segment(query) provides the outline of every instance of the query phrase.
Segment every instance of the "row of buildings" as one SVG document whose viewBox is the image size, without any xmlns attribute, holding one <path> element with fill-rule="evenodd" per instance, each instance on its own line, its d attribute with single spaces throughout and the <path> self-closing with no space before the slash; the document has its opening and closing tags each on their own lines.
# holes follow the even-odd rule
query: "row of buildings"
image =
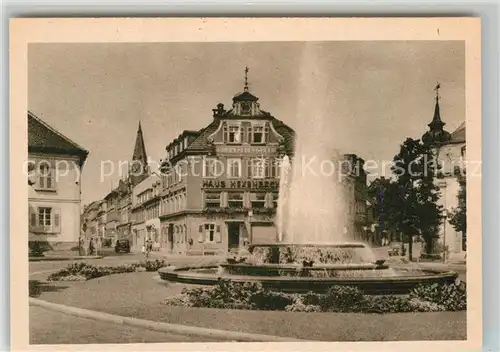
<svg viewBox="0 0 500 352">
<path fill-rule="evenodd" d="M 117 239 L 129 239 L 133 250 L 139 250 L 146 240 L 152 240 L 155 249 L 174 254 L 197 255 L 216 255 L 236 249 L 246 242 L 276 242 L 275 218 L 280 178 L 279 160 L 285 155 L 293 156 L 295 132 L 283 122 L 261 108 L 257 97 L 250 93 L 246 83 L 243 92 L 233 97 L 231 107 L 227 109 L 220 102 L 213 111 L 211 121 L 200 130 L 183 132 L 166 146 L 166 155 L 158 172 L 150 171 L 142 129 L 139 125 L 127 176 L 102 199 L 85 206 L 81 213 L 81 173 L 89 152 L 44 122 L 32 112 L 28 112 L 28 146 L 30 170 L 29 185 L 29 241 L 47 241 L 55 245 L 71 246 L 77 243 L 80 236 L 99 238 L 112 244 Z M 371 217 L 370 203 L 366 196 L 367 178 L 363 168 L 364 161 L 356 155 L 348 154 L 343 157 L 351 163 L 350 173 L 344 178 L 346 207 L 349 225 L 347 230 L 356 239 L 369 239 L 373 243 L 379 243 L 381 235 L 373 226 L 378 220 Z M 465 123 L 452 133 L 446 131 L 439 110 L 439 97 L 436 97 L 434 117 L 422 139 L 435 145 L 438 156 L 447 165 L 456 165 L 456 161 L 465 159 Z M 437 181 L 442 189 L 441 203 L 448 212 L 457 205 L 458 184 L 450 168 L 444 171 L 444 177 Z M 463 236 L 446 221 L 441 228 L 441 240 L 450 246 L 454 252 L 464 251 Z"/>
<path fill-rule="evenodd" d="M 245 83 L 244 91 L 233 97 L 231 107 L 226 109 L 221 102 L 213 109 L 211 121 L 198 131 L 184 131 L 166 146 L 166 155 L 158 172 L 152 172 L 149 168 L 143 133 L 139 123 L 134 149 L 127 178 L 120 180 L 118 185 L 102 199 L 86 206 L 83 215 L 87 236 L 98 236 L 114 240 L 121 238 L 130 240 L 133 250 L 139 250 L 146 240 L 151 240 L 155 248 L 168 253 L 192 255 L 216 255 L 234 250 L 247 242 L 275 242 L 277 235 L 274 223 L 278 197 L 281 157 L 285 155 L 293 156 L 295 131 L 283 122 L 261 108 L 257 97 L 251 93 Z M 349 204 L 348 209 L 351 227 L 347 230 L 361 238 L 366 214 L 366 203 L 364 195 L 366 180 L 362 159 L 351 154 L 343 156 L 355 167 L 344 181 Z"/>
</svg>

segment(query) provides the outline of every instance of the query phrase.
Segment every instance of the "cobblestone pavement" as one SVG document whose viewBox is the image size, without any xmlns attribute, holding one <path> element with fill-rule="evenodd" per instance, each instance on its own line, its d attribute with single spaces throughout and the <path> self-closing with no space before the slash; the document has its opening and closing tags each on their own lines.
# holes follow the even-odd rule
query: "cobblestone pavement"
<svg viewBox="0 0 500 352">
<path fill-rule="evenodd" d="M 93 344 L 112 343 L 116 344 L 123 343 L 155 343 L 178 342 L 198 342 L 202 341 L 207 342 L 206 338 L 199 338 L 165 333 L 127 326 L 98 321 L 72 316 L 38 307 L 30 307 L 30 344 Z"/>
</svg>

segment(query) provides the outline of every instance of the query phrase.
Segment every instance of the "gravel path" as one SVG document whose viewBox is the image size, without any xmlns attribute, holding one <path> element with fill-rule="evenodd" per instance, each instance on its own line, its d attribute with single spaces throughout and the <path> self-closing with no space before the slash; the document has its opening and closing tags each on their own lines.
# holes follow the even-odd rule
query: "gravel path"
<svg viewBox="0 0 500 352">
<path fill-rule="evenodd" d="M 160 283 L 154 279 L 155 273 L 142 272 L 114 275 L 75 284 L 68 284 L 67 288 L 47 290 L 38 297 L 52 302 L 114 314 L 164 322 L 226 330 L 282 336 L 313 340 L 334 341 L 390 341 L 429 340 L 462 340 L 466 338 L 466 312 L 408 313 L 379 315 L 373 314 L 309 313 L 274 312 L 175 307 L 163 306 L 160 302 L 166 297 L 180 292 L 185 285 L 173 283 Z"/>
</svg>

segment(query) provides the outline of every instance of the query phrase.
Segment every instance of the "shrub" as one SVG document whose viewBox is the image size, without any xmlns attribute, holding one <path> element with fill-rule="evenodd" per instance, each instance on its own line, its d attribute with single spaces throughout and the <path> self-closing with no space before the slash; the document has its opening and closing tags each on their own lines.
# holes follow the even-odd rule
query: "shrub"
<svg viewBox="0 0 500 352">
<path fill-rule="evenodd" d="M 359 289 L 355 287 L 345 286 L 333 286 L 329 288 L 325 296 L 321 300 L 320 304 L 323 310 L 328 311 L 346 312 L 351 311 L 360 311 L 362 307 L 364 299 L 363 292 Z"/>
<path fill-rule="evenodd" d="M 445 311 L 447 307 L 440 305 L 433 302 L 425 301 L 415 297 L 409 299 L 409 303 L 412 308 L 412 311 L 421 312 L 432 312 Z"/>
<path fill-rule="evenodd" d="M 182 294 L 188 298 L 183 302 L 189 302 L 189 306 L 196 307 L 212 307 L 213 302 L 212 301 L 211 289 L 207 288 L 195 288 L 193 289 L 183 289 Z"/>
<path fill-rule="evenodd" d="M 155 272 L 159 270 L 161 268 L 167 266 L 167 265 L 164 260 L 160 260 L 156 259 L 157 260 L 146 260 L 140 263 L 140 266 L 145 268 L 147 272 Z"/>
<path fill-rule="evenodd" d="M 45 252 L 52 250 L 52 248 L 49 242 L 47 241 L 29 241 L 28 243 L 29 255 L 31 257 L 43 257 Z"/>
<path fill-rule="evenodd" d="M 288 305 L 285 307 L 285 311 L 296 312 L 321 312 L 322 310 L 320 306 L 319 305 L 311 304 L 306 303 L 305 300 L 306 295 L 300 296 L 296 296 L 293 303 Z"/>
<path fill-rule="evenodd" d="M 263 290 L 256 293 L 251 296 L 251 301 L 252 305 L 255 309 L 264 310 L 284 310 L 288 306 L 294 303 L 295 300 L 293 296 L 285 293 L 269 291 L 270 290 Z"/>
<path fill-rule="evenodd" d="M 58 281 L 85 281 L 88 279 L 84 276 L 80 275 L 67 275 L 69 276 L 60 277 Z"/>
<path fill-rule="evenodd" d="M 382 295 L 383 296 L 366 296 L 362 302 L 361 311 L 368 313 L 395 313 L 410 312 L 415 311 L 409 301 L 409 296 Z"/>
<path fill-rule="evenodd" d="M 48 280 L 51 281 L 74 281 L 67 277 L 83 277 L 88 280 L 114 274 L 133 272 L 135 272 L 139 266 L 138 264 L 127 264 L 114 267 L 102 267 L 96 266 L 82 262 L 79 262 L 68 265 L 68 267 L 60 270 L 49 275 Z"/>
<path fill-rule="evenodd" d="M 411 293 L 411 296 L 417 298 L 437 304 L 445 307 L 445 310 L 453 311 L 466 310 L 467 304 L 465 284 L 448 284 L 440 285 L 436 283 L 434 284 L 424 285 L 420 285 L 414 288 Z"/>
<path fill-rule="evenodd" d="M 457 285 L 441 285 L 422 286 L 415 288 L 410 295 L 364 295 L 362 291 L 355 287 L 345 286 L 334 286 L 329 289 L 326 294 L 319 294 L 312 292 L 301 294 L 290 294 L 279 292 L 274 292 L 262 287 L 260 283 L 237 283 L 221 279 L 215 286 L 183 290 L 181 295 L 168 298 L 162 303 L 170 305 L 179 305 L 193 307 L 236 309 L 281 310 L 296 312 L 319 312 L 323 311 L 336 312 L 356 312 L 373 313 L 434 312 L 448 310 L 460 310 L 465 309 L 465 290 Z"/>
<path fill-rule="evenodd" d="M 162 301 L 162 304 L 170 306 L 179 306 L 188 307 L 192 306 L 188 296 L 185 294 L 179 294 L 181 295 L 177 295 L 169 297 Z"/>
</svg>

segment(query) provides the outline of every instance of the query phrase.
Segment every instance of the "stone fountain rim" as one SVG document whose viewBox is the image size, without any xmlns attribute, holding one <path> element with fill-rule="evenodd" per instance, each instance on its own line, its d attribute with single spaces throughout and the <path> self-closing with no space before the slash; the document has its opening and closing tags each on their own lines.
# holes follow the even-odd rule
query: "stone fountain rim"
<svg viewBox="0 0 500 352">
<path fill-rule="evenodd" d="M 430 275 L 409 276 L 383 277 L 365 277 L 361 278 L 357 277 L 344 277 L 340 278 L 336 277 L 321 278 L 305 277 L 295 278 L 297 277 L 277 277 L 237 275 L 233 275 L 225 277 L 220 275 L 214 274 L 193 273 L 186 275 L 191 269 L 211 269 L 218 268 L 220 265 L 205 265 L 203 266 L 186 266 L 178 267 L 170 266 L 164 267 L 158 270 L 158 274 L 168 274 L 170 278 L 175 279 L 206 280 L 213 281 L 214 284 L 220 279 L 229 279 L 233 281 L 264 282 L 283 281 L 292 282 L 296 281 L 307 282 L 329 282 L 333 283 L 344 282 L 349 282 L 353 283 L 360 282 L 382 282 L 386 283 L 391 282 L 399 282 L 428 281 L 448 277 L 458 277 L 457 271 L 442 271 L 434 269 L 420 269 L 425 273 L 430 273 Z M 396 270 L 404 270 L 404 268 L 396 268 Z"/>
<path fill-rule="evenodd" d="M 253 243 L 247 246 L 250 247 L 295 247 L 325 247 L 348 248 L 366 248 L 370 249 L 367 243 L 361 242 L 354 242 L 322 242 L 300 243 L 289 243 L 285 242 L 269 243 Z"/>
</svg>

